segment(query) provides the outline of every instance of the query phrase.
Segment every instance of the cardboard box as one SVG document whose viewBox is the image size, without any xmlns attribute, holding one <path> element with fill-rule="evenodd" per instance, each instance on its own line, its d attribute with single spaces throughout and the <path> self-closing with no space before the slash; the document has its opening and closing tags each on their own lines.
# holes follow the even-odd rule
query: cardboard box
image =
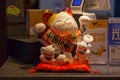
<svg viewBox="0 0 120 80">
<path fill-rule="evenodd" d="M 47 10 L 35 9 L 28 9 L 26 12 L 26 34 L 29 35 L 34 35 L 33 28 L 35 25 L 35 24 L 40 23 L 44 22 L 43 21 L 43 17 L 44 13 L 48 12 L 52 12 L 52 10 L 49 10 L 45 9 Z"/>
<path fill-rule="evenodd" d="M 109 64 L 112 65 L 120 65 L 120 18 L 110 18 L 109 21 L 108 35 L 108 45 L 109 59 Z"/>
<path fill-rule="evenodd" d="M 26 13 L 26 31 L 27 35 L 34 35 L 33 28 L 35 25 L 36 24 L 42 22 L 43 12 L 42 10 L 36 9 L 28 9 Z"/>
<path fill-rule="evenodd" d="M 108 24 L 108 20 L 93 20 L 89 22 L 88 27 L 87 33 L 92 35 L 94 38 L 94 42 L 92 44 L 91 52 L 91 56 L 89 60 L 90 64 L 106 64 L 107 62 L 107 36 Z"/>
</svg>

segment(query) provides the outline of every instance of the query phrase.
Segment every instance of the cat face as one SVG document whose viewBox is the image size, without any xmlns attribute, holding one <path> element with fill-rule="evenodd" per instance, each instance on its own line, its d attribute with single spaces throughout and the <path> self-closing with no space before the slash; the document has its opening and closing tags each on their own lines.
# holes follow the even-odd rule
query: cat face
<svg viewBox="0 0 120 80">
<path fill-rule="evenodd" d="M 52 22 L 51 27 L 52 29 L 58 32 L 64 33 L 69 32 L 73 32 L 73 33 L 78 30 L 78 26 L 74 18 L 69 14 L 65 12 L 62 12 L 58 13 L 54 21 Z"/>
</svg>

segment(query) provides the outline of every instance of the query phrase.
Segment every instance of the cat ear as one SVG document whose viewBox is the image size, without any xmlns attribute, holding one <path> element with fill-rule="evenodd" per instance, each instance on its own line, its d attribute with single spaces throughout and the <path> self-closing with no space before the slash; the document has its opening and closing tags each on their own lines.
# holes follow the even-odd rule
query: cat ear
<svg viewBox="0 0 120 80">
<path fill-rule="evenodd" d="M 65 11 L 72 16 L 73 16 L 73 14 L 71 8 L 67 7 L 63 10 Z"/>
<path fill-rule="evenodd" d="M 53 14 L 54 13 L 45 13 L 43 16 L 43 20 L 44 24 L 48 25 L 48 21 Z"/>
</svg>

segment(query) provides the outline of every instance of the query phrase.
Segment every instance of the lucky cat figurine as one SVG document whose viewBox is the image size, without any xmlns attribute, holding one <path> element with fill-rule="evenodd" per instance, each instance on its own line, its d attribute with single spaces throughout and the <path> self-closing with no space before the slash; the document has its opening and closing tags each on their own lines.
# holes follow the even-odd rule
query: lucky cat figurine
<svg viewBox="0 0 120 80">
<path fill-rule="evenodd" d="M 77 23 L 72 14 L 69 13 L 65 11 L 62 11 L 58 13 L 45 13 L 43 16 L 43 23 L 38 23 L 34 26 L 34 30 L 33 28 L 35 34 L 38 38 L 41 43 L 43 43 L 44 46 L 40 48 L 40 63 L 36 68 L 36 70 L 47 71 L 69 71 L 90 72 L 90 67 L 86 58 L 88 58 L 88 56 L 86 57 L 82 57 L 81 59 L 82 50 L 85 55 L 91 54 L 90 53 L 90 47 L 92 47 L 90 43 L 93 41 L 93 37 L 90 35 L 82 35 L 80 28 L 82 26 L 78 27 Z M 85 18 L 84 16 L 83 18 Z"/>
<path fill-rule="evenodd" d="M 49 29 L 55 33 L 59 37 L 63 39 L 63 43 L 65 40 L 70 42 L 71 43 L 76 43 L 77 39 L 80 37 L 81 33 L 81 31 L 80 31 L 76 22 L 72 15 L 68 14 L 68 13 L 63 11 L 63 12 L 51 14 L 52 13 L 47 13 L 45 14 L 43 19 L 44 23 L 40 23 L 36 24 L 34 28 L 34 32 L 37 34 L 39 39 L 41 39 L 41 42 L 46 45 L 50 45 L 46 42 L 48 41 L 44 41 L 43 39 L 40 38 L 42 37 L 44 32 Z M 72 57 L 73 58 L 71 54 L 72 54 L 72 53 L 68 51 L 64 51 L 64 53 L 68 59 L 68 60 L 72 61 Z M 60 50 L 61 50 L 65 47 L 63 45 L 62 49 L 60 46 Z M 55 42 L 54 44 L 59 44 L 57 43 L 59 42 Z M 59 47 L 58 45 L 56 46 Z M 59 39 L 58 41 L 60 41 Z M 40 35 L 42 36 L 39 36 Z"/>
</svg>

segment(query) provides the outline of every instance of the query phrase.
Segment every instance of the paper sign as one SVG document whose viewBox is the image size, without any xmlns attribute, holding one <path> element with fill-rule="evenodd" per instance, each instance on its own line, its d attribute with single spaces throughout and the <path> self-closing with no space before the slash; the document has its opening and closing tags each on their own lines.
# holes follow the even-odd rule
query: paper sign
<svg viewBox="0 0 120 80">
<path fill-rule="evenodd" d="M 69 40 L 65 39 L 61 37 L 56 33 L 52 30 L 50 29 L 49 29 L 43 34 L 42 39 L 44 40 L 48 43 L 50 44 L 54 44 L 62 50 L 68 52 L 72 52 L 74 50 L 75 46 L 76 45 L 72 44 L 73 43 Z"/>
</svg>

